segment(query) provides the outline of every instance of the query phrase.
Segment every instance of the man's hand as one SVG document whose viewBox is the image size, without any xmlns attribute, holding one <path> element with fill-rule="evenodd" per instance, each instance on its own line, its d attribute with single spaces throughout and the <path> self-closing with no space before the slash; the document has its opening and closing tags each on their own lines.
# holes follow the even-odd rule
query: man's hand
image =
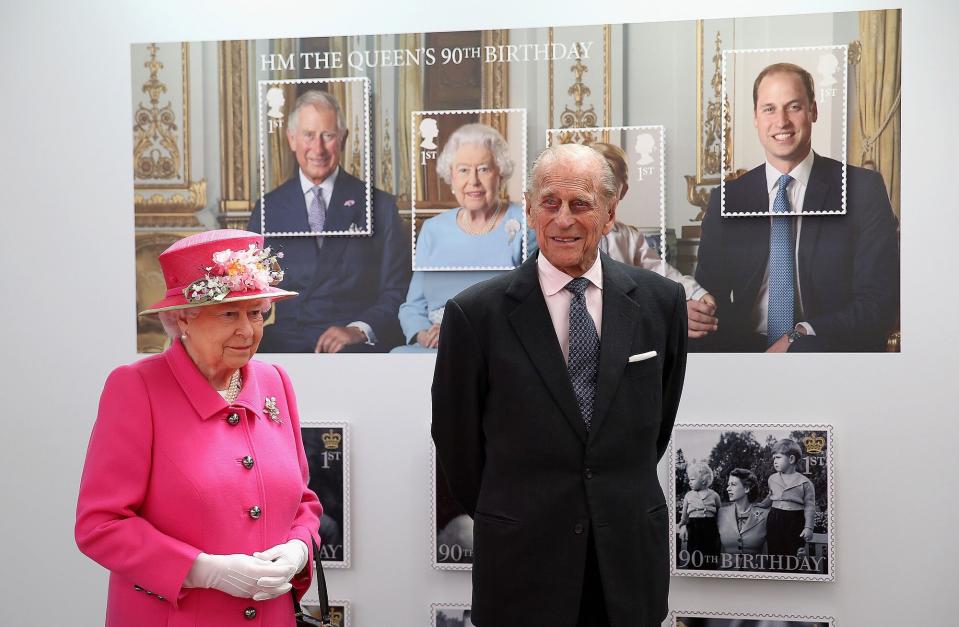
<svg viewBox="0 0 959 627">
<path fill-rule="evenodd" d="M 787 332 L 772 345 L 767 349 L 766 353 L 783 353 L 788 352 L 791 344 L 789 341 L 789 335 Z M 805 327 L 798 325 L 795 329 L 802 335 L 807 335 Z"/>
<path fill-rule="evenodd" d="M 432 326 L 417 333 L 416 339 L 418 344 L 426 348 L 437 348 L 439 340 L 440 324 L 433 324 Z"/>
<path fill-rule="evenodd" d="M 807 527 L 805 527 L 799 536 L 806 542 L 811 542 L 813 538 L 813 530 Z"/>
<path fill-rule="evenodd" d="M 686 525 L 680 525 L 678 528 L 679 535 L 682 542 L 686 542 L 688 539 L 688 533 Z"/>
<path fill-rule="evenodd" d="M 330 326 L 318 339 L 315 350 L 316 353 L 337 353 L 347 346 L 366 342 L 368 339 L 365 333 L 361 330 L 355 327 L 350 327 Z"/>
<path fill-rule="evenodd" d="M 705 337 L 708 333 L 715 332 L 718 328 L 718 320 L 715 314 L 717 307 L 717 303 L 714 297 L 710 294 L 706 293 L 698 300 L 687 300 L 688 338 L 695 339 Z"/>
</svg>

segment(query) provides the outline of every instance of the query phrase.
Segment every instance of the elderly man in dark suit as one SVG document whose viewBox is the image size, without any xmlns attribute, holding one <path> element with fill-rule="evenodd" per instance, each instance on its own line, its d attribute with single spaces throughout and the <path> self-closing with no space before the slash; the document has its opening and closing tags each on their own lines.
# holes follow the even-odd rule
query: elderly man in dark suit
<svg viewBox="0 0 959 627">
<path fill-rule="evenodd" d="M 686 311 L 683 287 L 652 272 L 628 266 L 598 254 L 598 242 L 613 224 L 618 196 L 615 179 L 601 154 L 581 145 L 562 145 L 545 150 L 534 166 L 526 199 L 529 222 L 536 231 L 540 252 L 516 270 L 467 289 L 446 304 L 433 384 L 433 440 L 453 495 L 474 519 L 473 622 L 480 627 L 547 625 L 556 627 L 603 626 L 628 627 L 659 625 L 667 612 L 668 572 L 667 508 L 655 469 L 665 451 L 679 403 L 685 369 Z"/>
<path fill-rule="evenodd" d="M 382 191 L 372 189 L 372 235 L 308 236 L 268 236 L 272 233 L 368 232 L 366 184 L 339 167 L 348 132 L 339 103 L 327 92 L 311 90 L 299 96 L 288 119 L 287 140 L 298 161 L 298 174 L 265 196 L 262 212 L 259 202 L 251 215 L 248 229 L 268 234 L 264 244 L 284 253 L 285 283 L 302 296 L 296 303 L 284 301 L 276 304 L 275 323 L 265 327 L 260 350 L 267 352 L 386 352 L 404 342 L 396 315 L 408 289 L 411 272 L 409 231 L 398 214 L 394 197 Z"/>
<path fill-rule="evenodd" d="M 752 352 L 882 351 L 897 319 L 899 302 L 899 261 L 897 223 L 880 174 L 846 164 L 846 213 L 842 215 L 802 215 L 811 212 L 838 211 L 843 207 L 842 163 L 814 153 L 811 147 L 812 127 L 818 116 L 812 76 L 800 66 L 782 63 L 766 67 L 753 82 L 754 120 L 767 162 L 725 185 L 725 217 L 720 214 L 720 190 L 714 188 L 703 224 L 696 279 L 715 299 L 719 307 L 690 313 L 689 324 L 694 350 Z M 758 212 L 789 215 L 747 216 L 737 214 Z"/>
</svg>

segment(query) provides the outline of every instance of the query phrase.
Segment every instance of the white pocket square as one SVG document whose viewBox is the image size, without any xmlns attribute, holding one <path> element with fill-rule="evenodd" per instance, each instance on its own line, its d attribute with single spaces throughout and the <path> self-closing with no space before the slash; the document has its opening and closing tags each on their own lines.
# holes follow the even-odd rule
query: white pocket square
<svg viewBox="0 0 959 627">
<path fill-rule="evenodd" d="M 633 355 L 628 358 L 628 363 L 632 363 L 639 362 L 650 359 L 656 357 L 657 353 L 655 350 Z"/>
</svg>

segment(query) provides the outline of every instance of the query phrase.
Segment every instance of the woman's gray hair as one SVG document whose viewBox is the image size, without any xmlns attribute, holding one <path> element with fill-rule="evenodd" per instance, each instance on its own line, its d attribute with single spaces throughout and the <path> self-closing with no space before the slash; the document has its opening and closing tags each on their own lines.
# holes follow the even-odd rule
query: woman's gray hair
<svg viewBox="0 0 959 627">
<path fill-rule="evenodd" d="M 185 320 L 197 317 L 199 314 L 199 307 L 190 307 L 158 312 L 157 315 L 165 332 L 171 339 L 175 339 L 183 335 L 177 323 L 181 320 Z M 270 308 L 272 303 L 272 299 L 268 297 L 259 299 L 262 304 L 261 310 L 265 314 Z"/>
<path fill-rule="evenodd" d="M 293 109 L 288 117 L 287 126 L 288 133 L 295 133 L 298 128 L 298 114 L 300 109 L 306 106 L 311 106 L 315 108 L 325 108 L 333 110 L 336 116 L 337 124 L 337 132 L 341 137 L 346 127 L 346 123 L 344 114 L 338 102 L 334 96 L 327 92 L 318 90 L 309 90 L 300 95 L 295 102 Z"/>
<path fill-rule="evenodd" d="M 500 133 L 495 129 L 488 125 L 480 123 L 471 123 L 459 127 L 454 131 L 445 144 L 437 161 L 436 170 L 441 179 L 448 184 L 452 182 L 451 173 L 455 156 L 461 146 L 466 145 L 478 145 L 483 146 L 490 150 L 493 155 L 501 181 L 506 181 L 513 173 L 513 163 L 509 151 L 509 145 Z"/>
<path fill-rule="evenodd" d="M 185 320 L 191 318 L 195 318 L 199 313 L 196 308 L 184 308 L 158 312 L 157 315 L 167 335 L 172 339 L 180 337 L 181 333 L 178 323 L 181 320 Z"/>
</svg>

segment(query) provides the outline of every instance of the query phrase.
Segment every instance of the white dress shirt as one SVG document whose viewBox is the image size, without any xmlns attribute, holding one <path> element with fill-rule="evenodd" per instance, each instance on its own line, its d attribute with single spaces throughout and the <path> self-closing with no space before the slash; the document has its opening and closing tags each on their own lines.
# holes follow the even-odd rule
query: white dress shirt
<svg viewBox="0 0 959 627">
<path fill-rule="evenodd" d="M 814 153 L 811 149 L 807 156 L 787 174 L 793 178 L 786 190 L 792 213 L 801 213 L 814 159 Z M 756 333 L 766 335 L 768 327 L 769 266 L 767 261 L 764 276 L 752 310 L 753 328 Z M 799 318 L 803 318 L 802 303 L 802 287 L 799 282 L 799 259 L 798 255 L 802 222 L 802 216 L 796 216 L 794 227 L 794 262 L 796 294 L 796 302 L 798 306 Z M 783 174 L 767 162 L 765 168 L 769 201 L 769 211 L 773 212 L 773 206 L 778 190 L 778 181 Z M 803 326 L 808 335 L 816 335 L 810 324 L 800 321 L 796 326 Z"/>
<path fill-rule="evenodd" d="M 569 310 L 573 294 L 564 288 L 574 278 L 553 266 L 540 250 L 537 260 L 538 277 L 540 285 L 558 341 L 564 356 L 564 360 L 568 362 L 569 348 Z M 602 316 L 602 267 L 598 253 L 596 259 L 583 276 L 591 282 L 585 293 L 586 307 L 601 338 Z"/>
</svg>

